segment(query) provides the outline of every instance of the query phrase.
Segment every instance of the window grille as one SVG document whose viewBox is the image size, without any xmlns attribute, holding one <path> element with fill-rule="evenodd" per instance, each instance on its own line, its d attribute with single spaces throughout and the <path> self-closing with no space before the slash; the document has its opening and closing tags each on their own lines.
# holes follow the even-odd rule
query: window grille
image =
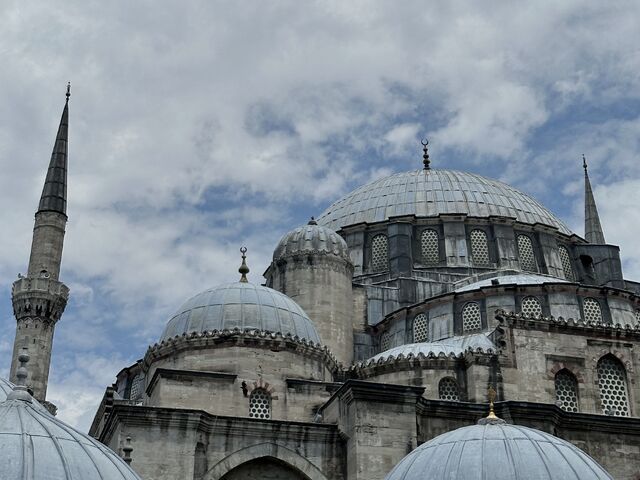
<svg viewBox="0 0 640 480">
<path fill-rule="evenodd" d="M 490 266 L 487 235 L 484 231 L 476 229 L 471 231 L 470 235 L 471 247 L 472 261 L 475 266 Z"/>
<path fill-rule="evenodd" d="M 517 235 L 517 243 L 521 269 L 526 271 L 537 272 L 538 270 L 533 248 L 532 242 L 529 236 L 525 235 Z"/>
<path fill-rule="evenodd" d="M 139 400 L 142 396 L 144 385 L 144 376 L 140 374 L 136 374 L 133 379 L 131 386 L 130 394 L 129 398 L 132 400 Z"/>
<path fill-rule="evenodd" d="M 459 390 L 458 385 L 455 379 L 450 377 L 446 377 L 440 380 L 438 388 L 439 395 L 439 399 L 443 400 L 456 401 L 460 400 Z"/>
<path fill-rule="evenodd" d="M 619 361 L 612 356 L 608 355 L 600 359 L 597 369 L 602 411 L 605 414 L 616 416 L 630 416 L 628 401 L 626 375 L 624 367 Z"/>
<path fill-rule="evenodd" d="M 439 246 L 438 235 L 436 231 L 432 229 L 426 229 L 421 234 L 421 251 L 423 264 L 428 265 L 437 265 L 439 262 Z"/>
<path fill-rule="evenodd" d="M 415 316 L 413 324 L 414 342 L 424 342 L 429 341 L 428 321 L 427 314 L 421 313 Z"/>
<path fill-rule="evenodd" d="M 388 241 L 386 235 L 380 234 L 373 237 L 371 246 L 372 266 L 373 271 L 384 271 L 388 269 Z"/>
<path fill-rule="evenodd" d="M 603 319 L 601 306 L 598 301 L 592 298 L 585 298 L 583 302 L 584 319 L 587 321 L 598 322 L 602 322 Z"/>
<path fill-rule="evenodd" d="M 572 281 L 575 279 L 571 261 L 567 248 L 563 246 L 559 246 L 559 254 L 562 264 L 564 272 L 565 279 Z"/>
<path fill-rule="evenodd" d="M 528 296 L 523 299 L 521 303 L 521 312 L 524 316 L 529 317 L 536 317 L 542 315 L 542 308 L 540 303 L 538 299 L 532 296 Z"/>
<path fill-rule="evenodd" d="M 555 378 L 556 404 L 563 410 L 571 412 L 578 412 L 577 383 L 575 376 L 565 369 L 558 371 Z"/>
<path fill-rule="evenodd" d="M 463 308 L 462 313 L 463 333 L 479 330 L 481 329 L 481 316 L 480 307 L 478 303 L 474 302 L 468 302 Z"/>
<path fill-rule="evenodd" d="M 254 390 L 251 394 L 249 400 L 249 417 L 253 418 L 270 419 L 271 403 L 271 395 L 265 390 L 260 388 Z"/>
<path fill-rule="evenodd" d="M 636 309 L 635 312 L 635 319 L 637 324 L 640 324 L 640 309 Z"/>
<path fill-rule="evenodd" d="M 380 351 L 383 352 L 389 350 L 391 347 L 392 336 L 391 335 L 388 331 L 386 331 L 381 335 L 380 342 Z"/>
</svg>

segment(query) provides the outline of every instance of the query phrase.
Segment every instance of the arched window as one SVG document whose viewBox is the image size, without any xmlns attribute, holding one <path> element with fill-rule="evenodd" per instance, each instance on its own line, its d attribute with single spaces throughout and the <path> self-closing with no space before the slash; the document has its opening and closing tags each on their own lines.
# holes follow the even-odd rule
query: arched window
<svg viewBox="0 0 640 480">
<path fill-rule="evenodd" d="M 414 317 L 413 330 L 414 342 L 425 342 L 429 341 L 428 319 L 426 314 L 420 313 Z"/>
<path fill-rule="evenodd" d="M 611 355 L 606 355 L 600 359 L 597 366 L 598 382 L 600 393 L 602 411 L 604 414 L 616 416 L 630 416 L 627 388 L 627 381 L 625 368 L 619 360 Z"/>
<path fill-rule="evenodd" d="M 559 254 L 563 267 L 565 280 L 566 279 L 573 282 L 575 278 L 570 257 L 567 248 L 563 246 L 559 246 Z"/>
<path fill-rule="evenodd" d="M 517 238 L 518 253 L 520 262 L 521 269 L 526 271 L 537 272 L 538 270 L 533 248 L 532 242 L 529 236 L 525 235 L 518 235 Z"/>
<path fill-rule="evenodd" d="M 577 381 L 574 375 L 566 369 L 563 369 L 556 373 L 555 380 L 556 404 L 563 410 L 571 412 L 578 412 Z"/>
<path fill-rule="evenodd" d="M 585 298 L 583 301 L 583 305 L 584 317 L 585 321 L 602 322 L 603 318 L 602 311 L 601 307 L 598 301 L 592 298 Z"/>
<path fill-rule="evenodd" d="M 459 401 L 460 397 L 458 385 L 455 379 L 451 377 L 445 377 L 440 380 L 438 387 L 439 399 L 444 400 L 455 401 Z"/>
<path fill-rule="evenodd" d="M 386 235 L 382 234 L 379 234 L 373 237 L 371 247 L 371 259 L 373 272 L 384 271 L 388 269 L 388 241 Z"/>
<path fill-rule="evenodd" d="M 249 417 L 253 418 L 270 419 L 271 407 L 271 396 L 265 389 L 257 388 L 251 394 L 249 398 Z"/>
<path fill-rule="evenodd" d="M 421 236 L 421 251 L 422 261 L 424 265 L 437 265 L 440 259 L 439 254 L 439 244 L 438 233 L 432 229 L 427 229 L 422 231 Z"/>
<path fill-rule="evenodd" d="M 635 319 L 637 324 L 640 324 L 640 309 L 636 309 L 635 312 Z"/>
<path fill-rule="evenodd" d="M 144 387 L 144 381 L 145 377 L 142 373 L 138 373 L 133 379 L 131 384 L 130 397 L 129 395 L 130 400 L 138 400 L 142 398 Z"/>
<path fill-rule="evenodd" d="M 476 229 L 471 231 L 470 235 L 471 251 L 472 260 L 474 266 L 489 266 L 490 263 L 489 258 L 488 242 L 486 233 L 482 230 Z"/>
<path fill-rule="evenodd" d="M 391 348 L 392 336 L 390 332 L 388 331 L 384 331 L 386 332 L 383 332 L 380 338 L 380 351 L 383 352 L 388 350 Z"/>
<path fill-rule="evenodd" d="M 463 333 L 481 330 L 481 313 L 479 304 L 476 302 L 469 302 L 463 307 L 462 314 Z"/>
<path fill-rule="evenodd" d="M 521 305 L 521 312 L 524 316 L 529 317 L 536 317 L 542 315 L 542 308 L 538 298 L 530 296 L 523 298 Z"/>
</svg>

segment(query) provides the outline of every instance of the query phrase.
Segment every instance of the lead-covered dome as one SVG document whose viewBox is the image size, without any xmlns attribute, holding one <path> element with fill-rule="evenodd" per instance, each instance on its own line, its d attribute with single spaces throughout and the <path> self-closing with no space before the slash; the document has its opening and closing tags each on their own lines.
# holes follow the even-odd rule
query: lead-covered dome
<svg viewBox="0 0 640 480">
<path fill-rule="evenodd" d="M 344 239 L 333 230 L 323 226 L 318 225 L 313 218 L 307 225 L 299 227 L 289 232 L 282 237 L 274 251 L 273 256 L 273 261 L 277 261 L 283 258 L 290 256 L 306 254 L 332 254 L 349 261 L 349 254 L 347 245 Z"/>
<path fill-rule="evenodd" d="M 0 402 L 4 402 L 13 390 L 14 390 L 15 386 L 14 384 L 5 379 L 0 377 Z M 33 399 L 32 398 L 32 403 L 33 407 L 40 410 L 45 413 L 49 413 L 47 409 L 40 403 Z"/>
<path fill-rule="evenodd" d="M 285 295 L 268 287 L 242 282 L 237 282 L 216 287 L 200 293 L 185 302 L 169 321 L 161 337 L 161 342 L 185 333 L 229 330 L 238 329 L 242 331 L 257 330 L 296 337 L 320 344 L 320 338 L 311 320 L 298 304 Z"/>
<path fill-rule="evenodd" d="M 419 217 L 435 217 L 441 214 L 465 214 L 478 217 L 499 216 L 512 217 L 521 222 L 529 224 L 539 223 L 557 228 L 561 233 L 571 234 L 570 230 L 551 212 L 530 196 L 504 183 L 475 174 L 457 171 L 430 169 L 395 174 L 369 183 L 358 188 L 330 206 L 318 219 L 318 224 L 337 230 L 347 226 L 363 222 L 370 223 L 384 221 L 393 216 L 412 215 Z"/>
<path fill-rule="evenodd" d="M 111 450 L 92 438 L 76 430 L 34 405 L 27 394 L 18 399 L 11 399 L 0 403 L 0 477 L 10 479 L 35 480 L 82 480 L 91 479 L 114 480 L 140 480 L 139 476 L 119 457 Z"/>
<path fill-rule="evenodd" d="M 501 423 L 486 423 L 488 424 L 464 427 L 441 435 L 423 444 L 401 460 L 385 480 L 430 480 L 434 479 L 497 480 L 612 480 L 611 476 L 594 460 L 584 452 L 570 443 L 547 433 L 526 427 Z"/>
</svg>

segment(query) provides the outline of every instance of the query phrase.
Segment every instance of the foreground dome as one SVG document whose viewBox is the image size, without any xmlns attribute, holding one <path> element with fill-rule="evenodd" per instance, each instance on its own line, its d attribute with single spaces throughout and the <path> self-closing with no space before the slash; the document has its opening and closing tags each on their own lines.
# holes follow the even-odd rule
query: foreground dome
<svg viewBox="0 0 640 480">
<path fill-rule="evenodd" d="M 4 402 L 14 389 L 15 385 L 7 380 L 0 377 L 0 402 Z M 45 413 L 49 413 L 47 409 L 40 403 L 33 399 L 32 400 L 32 406 L 37 409 Z"/>
<path fill-rule="evenodd" d="M 320 344 L 320 338 L 311 320 L 298 304 L 284 294 L 270 288 L 243 282 L 237 282 L 216 287 L 202 292 L 186 301 L 169 321 L 161 337 L 161 341 L 192 332 L 201 332 L 239 329 L 243 331 L 248 330 L 258 330 L 296 337 Z"/>
<path fill-rule="evenodd" d="M 611 476 L 594 460 L 584 452 L 568 442 L 547 433 L 526 427 L 501 423 L 486 423 L 488 424 L 464 427 L 441 435 L 420 446 L 401 460 L 399 464 L 391 471 L 385 480 L 433 480 L 431 479 L 470 480 L 612 480 Z"/>
<path fill-rule="evenodd" d="M 316 221 L 312 219 L 307 225 L 297 228 L 286 234 L 282 237 L 274 251 L 273 257 L 273 261 L 290 256 L 308 254 L 332 254 L 349 261 L 349 256 L 348 247 L 344 239 L 334 231 L 326 227 L 318 225 Z"/>
<path fill-rule="evenodd" d="M 571 234 L 570 230 L 551 212 L 530 196 L 504 183 L 474 174 L 459 171 L 430 169 L 395 174 L 369 183 L 358 188 L 330 206 L 318 219 L 318 224 L 337 230 L 347 226 L 363 222 L 372 223 L 388 220 L 391 216 L 414 215 L 418 217 L 435 217 L 441 214 L 464 214 L 477 217 L 499 216 L 512 217 L 521 222 L 529 224 L 539 223 L 557 228 L 561 233 Z"/>
</svg>

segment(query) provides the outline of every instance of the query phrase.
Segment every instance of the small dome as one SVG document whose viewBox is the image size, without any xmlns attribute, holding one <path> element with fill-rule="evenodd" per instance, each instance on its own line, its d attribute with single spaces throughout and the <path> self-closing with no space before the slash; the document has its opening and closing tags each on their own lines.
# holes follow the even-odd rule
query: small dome
<svg viewBox="0 0 640 480">
<path fill-rule="evenodd" d="M 562 233 L 570 235 L 570 230 L 551 212 L 532 197 L 504 183 L 474 174 L 459 171 L 431 169 L 399 173 L 376 180 L 358 188 L 331 205 L 318 219 L 319 224 L 338 230 L 344 227 L 363 222 L 372 223 L 388 220 L 391 216 L 412 215 L 419 217 L 436 217 L 441 214 L 464 214 L 476 217 L 501 216 L 514 218 L 520 222 L 528 224 L 539 223 L 557 228 Z"/>
<path fill-rule="evenodd" d="M 7 396 L 12 392 L 15 386 L 14 384 L 5 379 L 0 377 L 0 402 L 3 402 L 7 400 Z M 49 414 L 48 410 L 40 403 L 33 399 L 32 398 L 32 403 L 33 407 L 40 410 L 45 413 Z"/>
<path fill-rule="evenodd" d="M 40 409 L 32 401 L 15 399 L 0 403 L 0 470 L 2 478 L 33 480 L 49 479 L 62 480 L 84 480 L 89 479 L 116 480 L 140 480 L 139 476 L 118 456 L 111 450 L 92 438 L 76 430 Z"/>
<path fill-rule="evenodd" d="M 487 424 L 464 427 L 441 435 L 423 444 L 401 460 L 385 480 L 415 480 L 450 479 L 480 480 L 484 479 L 499 480 L 587 480 L 612 480 L 611 476 L 594 460 L 580 449 L 566 441 L 541 431 L 521 426 L 498 423 Z"/>
<path fill-rule="evenodd" d="M 284 257 L 301 254 L 333 254 L 350 262 L 348 248 L 344 239 L 334 231 L 326 227 L 318 225 L 313 219 L 306 225 L 295 229 L 284 235 L 279 242 L 273 254 L 273 260 L 276 261 Z"/>
<path fill-rule="evenodd" d="M 240 282 L 220 286 L 204 291 L 186 301 L 169 321 L 161 337 L 162 341 L 187 333 L 239 329 L 243 331 L 250 330 L 258 330 L 294 336 L 319 344 L 320 338 L 311 320 L 298 304 L 284 294 L 264 286 Z"/>
<path fill-rule="evenodd" d="M 465 279 L 457 284 L 461 286 L 455 286 L 454 291 L 458 293 L 479 289 L 485 287 L 504 285 L 540 285 L 554 283 L 568 283 L 566 280 L 546 275 L 528 273 L 519 273 L 521 274 L 509 275 L 493 276 L 464 285 L 469 279 Z"/>
</svg>

